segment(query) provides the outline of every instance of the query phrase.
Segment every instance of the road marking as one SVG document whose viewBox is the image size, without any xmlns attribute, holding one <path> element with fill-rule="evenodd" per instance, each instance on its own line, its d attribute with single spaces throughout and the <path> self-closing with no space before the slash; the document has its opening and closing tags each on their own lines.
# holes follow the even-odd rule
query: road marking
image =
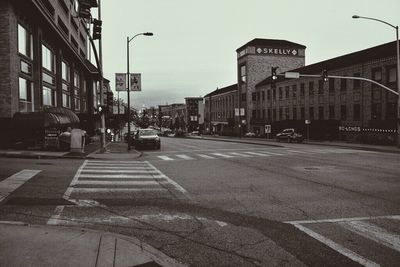
<svg viewBox="0 0 400 267">
<path fill-rule="evenodd" d="M 352 221 L 350 222 L 340 222 L 339 225 L 351 231 L 376 242 L 391 248 L 399 252 L 400 252 L 400 236 L 389 232 L 382 228 L 370 223 L 362 221 Z"/>
<path fill-rule="evenodd" d="M 131 174 L 132 175 L 118 174 L 108 174 L 104 175 L 96 174 L 84 174 L 80 175 L 80 178 L 94 178 L 109 179 L 128 178 L 146 178 L 150 179 L 155 178 L 163 178 L 163 176 L 161 175 L 155 175 L 159 173 L 153 171 L 154 174 L 145 175 L 143 174 L 139 175 L 135 175 Z"/>
<path fill-rule="evenodd" d="M 86 170 L 101 170 L 103 169 L 112 171 L 110 170 L 143 170 L 143 171 L 147 170 L 151 170 L 153 168 L 145 167 L 146 166 L 140 167 L 125 167 L 119 166 L 121 167 L 107 166 L 106 167 L 100 166 L 92 166 L 88 164 L 85 169 Z"/>
<path fill-rule="evenodd" d="M 183 154 L 178 154 L 180 155 L 176 155 L 176 157 L 186 160 L 193 160 L 195 159 L 191 157 Z"/>
<path fill-rule="evenodd" d="M 173 161 L 174 159 L 167 156 L 156 156 L 159 158 L 166 161 Z"/>
<path fill-rule="evenodd" d="M 368 267 L 376 267 L 381 265 L 369 260 L 354 252 L 323 236 L 315 232 L 310 229 L 303 226 L 299 224 L 293 224 L 293 226 L 317 240 L 343 255 L 358 263 Z"/>
<path fill-rule="evenodd" d="M 55 225 L 59 224 L 60 218 L 62 213 L 65 206 L 60 205 L 55 208 L 54 213 L 49 219 L 47 222 L 48 225 Z"/>
<path fill-rule="evenodd" d="M 382 219 L 391 219 L 400 220 L 400 215 L 391 215 L 387 216 L 380 216 L 360 217 L 347 218 L 331 219 L 311 220 L 287 221 L 283 222 L 285 223 L 294 224 L 305 224 L 324 223 L 333 223 L 338 222 L 357 221 L 367 220 Z"/>
<path fill-rule="evenodd" d="M 252 155 L 261 156 L 272 156 L 267 154 L 256 152 L 244 152 L 244 153 Z"/>
<path fill-rule="evenodd" d="M 292 150 L 287 150 L 284 152 L 295 153 L 302 153 L 300 154 L 308 153 L 304 151 Z"/>
<path fill-rule="evenodd" d="M 152 173 L 151 169 L 145 170 L 131 170 L 133 169 L 125 170 L 126 169 L 120 170 L 122 169 L 114 170 L 116 169 L 108 170 L 104 170 L 88 169 L 84 168 L 86 169 L 82 170 L 82 173 L 148 173 L 146 174 Z"/>
<path fill-rule="evenodd" d="M 160 188 L 162 187 L 158 188 L 76 188 L 75 187 L 74 192 L 79 193 L 97 193 L 101 192 L 112 193 L 131 192 L 146 191 L 167 191 L 167 189 L 165 188 Z"/>
<path fill-rule="evenodd" d="M 243 157 L 254 157 L 251 155 L 243 154 L 246 153 L 250 153 L 248 152 L 241 153 L 235 152 L 230 152 L 229 154 L 231 155 Z"/>
<path fill-rule="evenodd" d="M 200 154 L 196 154 L 199 156 L 206 159 L 215 159 L 215 157 L 209 156 L 210 155 Z"/>
<path fill-rule="evenodd" d="M 156 181 L 99 181 L 79 180 L 77 183 L 77 184 L 82 185 L 117 185 L 115 186 L 122 185 L 156 185 L 160 184 Z"/>
<path fill-rule="evenodd" d="M 25 169 L 20 171 L 0 182 L 0 202 L 1 202 L 13 192 L 34 176 L 40 172 L 42 171 L 40 170 L 33 170 Z"/>
<path fill-rule="evenodd" d="M 213 155 L 225 158 L 233 158 L 234 156 L 229 155 L 220 153 L 210 153 Z"/>
<path fill-rule="evenodd" d="M 259 151 L 259 152 L 271 155 L 283 156 L 285 154 L 278 153 L 267 151 Z"/>
</svg>

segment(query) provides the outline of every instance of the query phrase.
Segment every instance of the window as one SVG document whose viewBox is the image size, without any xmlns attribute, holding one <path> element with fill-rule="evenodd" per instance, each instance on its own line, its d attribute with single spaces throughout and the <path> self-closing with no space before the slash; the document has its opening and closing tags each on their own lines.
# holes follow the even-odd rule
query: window
<svg viewBox="0 0 400 267">
<path fill-rule="evenodd" d="M 314 83 L 315 82 L 311 81 L 309 83 L 309 96 L 313 96 L 314 94 Z"/>
<path fill-rule="evenodd" d="M 331 78 L 329 78 L 329 91 L 330 93 L 334 93 L 335 91 L 335 79 Z"/>
<path fill-rule="evenodd" d="M 271 91 L 269 88 L 267 91 L 267 100 L 270 100 L 271 98 Z"/>
<path fill-rule="evenodd" d="M 279 108 L 279 120 L 283 120 L 283 112 L 282 108 Z"/>
<path fill-rule="evenodd" d="M 267 119 L 270 120 L 271 120 L 271 109 L 268 109 L 267 112 Z"/>
<path fill-rule="evenodd" d="M 261 95 L 262 98 L 263 103 L 265 100 L 265 91 L 262 91 L 262 97 Z"/>
<path fill-rule="evenodd" d="M 304 120 L 305 118 L 305 108 L 303 107 L 301 107 L 300 112 L 301 120 Z"/>
<path fill-rule="evenodd" d="M 372 80 L 380 82 L 382 79 L 382 72 L 381 68 L 376 68 L 372 70 Z"/>
<path fill-rule="evenodd" d="M 277 118 L 276 109 L 273 109 L 273 119 L 275 122 Z"/>
<path fill-rule="evenodd" d="M 387 72 L 387 83 L 390 84 L 395 84 L 397 80 L 396 77 L 397 76 L 396 71 L 397 70 L 396 67 L 388 67 Z"/>
<path fill-rule="evenodd" d="M 242 93 L 241 96 L 242 101 L 246 101 L 246 93 Z"/>
<path fill-rule="evenodd" d="M 68 64 L 66 62 L 62 61 L 62 79 L 65 81 L 69 82 L 69 70 L 70 72 Z"/>
<path fill-rule="evenodd" d="M 394 103 L 387 103 L 386 106 L 386 119 L 395 119 L 396 117 L 396 104 Z"/>
<path fill-rule="evenodd" d="M 374 120 L 380 120 L 382 116 L 380 115 L 382 115 L 381 110 L 381 104 L 379 103 L 374 103 L 373 105 L 372 103 L 371 114 L 371 118 Z"/>
<path fill-rule="evenodd" d="M 265 109 L 262 109 L 262 118 L 265 119 Z"/>
<path fill-rule="evenodd" d="M 279 87 L 279 99 L 282 99 L 283 97 L 282 87 Z"/>
<path fill-rule="evenodd" d="M 56 104 L 56 91 L 46 86 L 43 86 L 42 90 L 43 96 L 43 105 L 55 106 Z"/>
<path fill-rule="evenodd" d="M 329 105 L 329 119 L 333 120 L 334 118 L 335 120 L 335 108 L 332 104 L 330 107 Z"/>
<path fill-rule="evenodd" d="M 32 82 L 23 78 L 19 77 L 19 111 L 22 112 L 32 112 L 33 110 L 33 86 Z"/>
<path fill-rule="evenodd" d="M 353 89 L 356 90 L 360 89 L 361 87 L 361 80 L 353 80 Z M 353 76 L 356 77 L 360 77 L 360 73 L 354 73 Z"/>
<path fill-rule="evenodd" d="M 293 85 L 292 88 L 292 95 L 295 100 L 297 97 L 297 85 Z"/>
<path fill-rule="evenodd" d="M 360 111 L 360 104 L 354 104 L 353 107 L 353 116 L 355 121 L 360 121 L 361 116 Z"/>
<path fill-rule="evenodd" d="M 318 118 L 319 120 L 323 120 L 324 118 L 324 109 L 321 105 L 319 108 L 318 106 Z"/>
<path fill-rule="evenodd" d="M 42 45 L 42 67 L 48 70 L 49 71 L 54 72 L 54 55 L 52 51 L 44 45 Z"/>
<path fill-rule="evenodd" d="M 286 86 L 285 89 L 285 98 L 288 99 L 289 97 L 289 86 Z"/>
<path fill-rule="evenodd" d="M 340 85 L 341 84 L 340 88 L 341 92 L 345 92 L 347 89 L 347 80 L 345 79 L 341 79 Z"/>
<path fill-rule="evenodd" d="M 27 30 L 27 29 L 22 26 L 23 25 L 18 24 L 18 52 L 23 55 L 31 59 L 32 59 L 32 35 Z"/>
<path fill-rule="evenodd" d="M 256 117 L 256 110 L 252 110 L 252 119 L 255 119 Z"/>
<path fill-rule="evenodd" d="M 62 96 L 62 103 L 63 107 L 70 108 L 70 96 L 67 92 L 63 91 Z"/>
<path fill-rule="evenodd" d="M 297 120 L 297 108 L 295 107 L 293 107 L 293 120 Z"/>
<path fill-rule="evenodd" d="M 324 92 L 323 93 L 324 88 L 324 84 L 323 80 L 319 80 L 318 83 L 318 94 L 323 94 Z"/>
<path fill-rule="evenodd" d="M 289 108 L 285 108 L 285 119 L 288 120 L 289 120 Z"/>
<path fill-rule="evenodd" d="M 244 83 L 246 83 L 246 65 L 242 65 L 241 67 L 240 65 L 240 77 L 241 77 L 240 81 Z"/>
<path fill-rule="evenodd" d="M 260 101 L 261 100 L 260 96 L 260 92 L 257 92 L 257 101 Z"/>
<path fill-rule="evenodd" d="M 305 96 L 305 85 L 306 84 L 302 83 L 300 85 L 300 96 L 303 97 Z"/>
<path fill-rule="evenodd" d="M 256 94 L 254 91 L 252 94 L 252 100 L 253 102 L 256 101 Z"/>
<path fill-rule="evenodd" d="M 347 112 L 346 105 L 341 105 L 340 109 L 341 119 L 342 121 L 346 121 L 347 119 Z"/>
<path fill-rule="evenodd" d="M 276 90 L 271 91 L 273 92 L 273 99 L 276 100 Z"/>
<path fill-rule="evenodd" d="M 313 107 L 309 107 L 309 118 L 310 120 L 314 120 L 314 108 Z"/>
</svg>

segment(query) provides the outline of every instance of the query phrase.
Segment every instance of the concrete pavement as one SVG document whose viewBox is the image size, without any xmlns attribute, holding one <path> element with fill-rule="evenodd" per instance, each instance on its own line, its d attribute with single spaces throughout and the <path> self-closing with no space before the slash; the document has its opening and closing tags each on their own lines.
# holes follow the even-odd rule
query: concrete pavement
<svg viewBox="0 0 400 267">
<path fill-rule="evenodd" d="M 184 266 L 161 252 L 135 238 L 109 233 L 101 232 L 85 229 L 32 225 L 15 222 L 0 222 L 0 266 L 109 266 L 168 266 L 177 267 Z"/>
</svg>

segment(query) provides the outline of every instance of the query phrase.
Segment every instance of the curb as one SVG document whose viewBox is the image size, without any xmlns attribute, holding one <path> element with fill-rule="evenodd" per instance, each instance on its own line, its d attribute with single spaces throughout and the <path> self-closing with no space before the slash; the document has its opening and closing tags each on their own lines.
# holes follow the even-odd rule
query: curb
<svg viewBox="0 0 400 267">
<path fill-rule="evenodd" d="M 321 143 L 309 142 L 311 143 L 304 142 L 303 144 L 311 145 L 332 146 L 345 148 L 349 148 L 353 149 L 370 151 L 379 152 L 398 154 L 400 154 L 400 148 L 398 151 L 394 150 L 375 147 L 366 147 L 354 145 L 346 145 L 330 143 L 330 144 L 325 143 Z M 268 144 L 264 143 L 247 141 L 243 141 L 240 139 L 229 139 L 209 138 L 205 137 L 197 138 L 185 137 L 183 138 L 192 139 L 196 139 L 207 140 L 216 141 L 227 142 L 242 143 L 246 144 L 259 145 L 277 147 L 284 147 L 280 145 Z M 268 140 L 266 141 L 263 142 L 273 142 Z"/>
<path fill-rule="evenodd" d="M 0 227 L 3 225 L 7 225 L 21 227 L 25 227 L 47 229 L 57 229 L 62 230 L 66 232 L 71 231 L 75 231 L 88 232 L 100 235 L 106 235 L 114 237 L 123 240 L 127 241 L 140 248 L 143 253 L 150 255 L 154 262 L 162 266 L 175 267 L 183 267 L 188 266 L 171 257 L 165 254 L 161 251 L 147 244 L 132 236 L 129 236 L 116 233 L 79 227 L 72 227 L 45 225 L 33 224 L 17 221 L 0 221 Z"/>
</svg>

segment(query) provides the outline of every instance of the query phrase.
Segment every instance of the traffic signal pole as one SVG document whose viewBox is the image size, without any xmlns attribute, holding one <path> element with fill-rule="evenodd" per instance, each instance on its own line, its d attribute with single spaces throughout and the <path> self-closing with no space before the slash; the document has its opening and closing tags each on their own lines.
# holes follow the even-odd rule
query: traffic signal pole
<svg viewBox="0 0 400 267">
<path fill-rule="evenodd" d="M 99 68 L 101 69 L 100 86 L 100 100 L 102 106 L 104 103 L 104 94 L 103 89 L 104 84 L 103 71 L 102 48 L 102 40 L 101 36 L 98 40 L 99 48 Z M 101 114 L 101 124 L 100 129 L 101 127 L 100 146 L 100 152 L 103 153 L 106 151 L 105 146 L 106 142 L 105 137 L 105 115 L 103 111 Z M 101 22 L 101 0 L 98 0 L 98 18 Z"/>
</svg>

